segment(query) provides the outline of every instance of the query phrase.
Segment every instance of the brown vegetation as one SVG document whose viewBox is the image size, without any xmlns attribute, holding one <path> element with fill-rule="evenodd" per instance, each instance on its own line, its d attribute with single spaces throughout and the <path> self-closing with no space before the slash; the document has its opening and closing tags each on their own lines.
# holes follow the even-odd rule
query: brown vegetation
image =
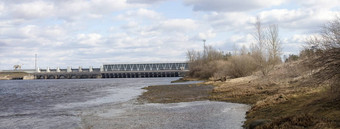
<svg viewBox="0 0 340 129">
<path fill-rule="evenodd" d="M 281 62 L 280 54 L 281 56 L 281 45 L 278 32 L 278 25 L 270 25 L 267 27 L 263 27 L 260 20 L 258 20 L 255 25 L 256 34 L 255 32 L 254 36 L 256 41 L 250 49 L 250 51 L 244 46 L 239 50 L 235 50 L 232 56 L 231 53 L 225 54 L 217 50 L 210 46 L 204 46 L 203 52 L 192 50 L 188 51 L 187 54 L 189 65 L 190 72 L 189 72 L 188 76 L 203 79 L 224 80 L 228 78 L 233 78 L 242 77 L 250 75 L 254 72 L 260 70 L 263 75 L 267 75 L 274 67 L 275 65 Z"/>
<path fill-rule="evenodd" d="M 209 76 L 214 75 L 211 81 L 206 83 L 216 85 L 210 97 L 211 100 L 234 102 L 250 104 L 253 106 L 247 114 L 247 121 L 245 122 L 246 128 L 249 125 L 255 125 L 259 128 L 340 128 L 340 17 L 325 25 L 320 36 L 309 39 L 305 50 L 301 51 L 300 56 L 294 55 L 290 55 L 282 65 L 280 62 L 280 48 L 275 26 L 271 26 L 267 29 L 263 29 L 259 20 L 256 24 L 256 32 L 253 37 L 257 40 L 257 44 L 253 45 L 249 52 L 245 52 L 244 48 L 240 50 L 240 54 L 235 54 L 226 59 L 209 61 L 205 63 L 216 67 L 208 69 L 214 69 L 214 74 L 210 73 Z M 223 75 L 230 79 L 225 80 L 215 78 L 221 78 Z M 188 63 L 195 64 L 197 59 Z M 199 66 L 196 70 L 200 70 Z"/>
<path fill-rule="evenodd" d="M 340 101 L 334 101 L 329 96 L 328 89 L 329 91 L 329 85 L 325 84 L 316 84 L 310 81 L 313 77 L 308 69 L 303 65 L 301 60 L 293 62 L 287 63 L 276 66 L 272 72 L 268 72 L 268 76 L 262 76 L 261 72 L 255 73 L 251 76 L 227 80 L 226 82 L 217 82 L 211 81 L 205 83 L 216 85 L 210 97 L 211 100 L 233 102 L 251 104 L 252 108 L 247 112 L 247 120 L 245 123 L 246 128 L 247 126 L 255 121 L 262 120 L 269 120 L 260 128 L 302 128 L 306 127 L 310 128 L 325 127 L 333 128 L 340 127 L 337 123 L 340 123 Z M 300 123 L 312 121 L 306 125 Z M 300 114 L 309 114 L 307 115 L 302 115 Z"/>
<path fill-rule="evenodd" d="M 315 36 L 307 41 L 308 45 L 304 53 L 306 58 L 304 63 L 311 69 L 311 74 L 313 74 L 313 79 L 315 83 L 320 84 L 325 83 L 329 84 L 331 88 L 330 90 L 334 101 L 340 101 L 340 44 L 340 17 L 336 17 L 336 20 L 331 21 L 324 26 L 321 32 L 320 36 Z"/>
</svg>

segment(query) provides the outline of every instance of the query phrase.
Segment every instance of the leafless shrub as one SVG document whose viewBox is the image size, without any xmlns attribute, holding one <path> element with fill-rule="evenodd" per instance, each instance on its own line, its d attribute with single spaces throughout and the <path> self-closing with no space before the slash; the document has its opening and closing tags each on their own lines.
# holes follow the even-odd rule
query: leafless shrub
<svg viewBox="0 0 340 129">
<path fill-rule="evenodd" d="M 313 74 L 314 78 L 312 79 L 317 83 L 330 82 L 331 87 L 331 91 L 336 94 L 340 97 L 340 85 L 339 81 L 340 75 L 340 17 L 336 17 L 333 21 L 331 21 L 324 26 L 319 36 L 314 36 L 307 40 L 307 48 L 304 50 L 307 56 L 306 57 L 305 64 L 314 71 Z"/>
<path fill-rule="evenodd" d="M 249 55 L 236 55 L 238 56 L 233 56 L 229 61 L 229 62 L 226 67 L 225 72 L 226 70 L 226 75 L 231 77 L 232 78 L 242 77 L 250 75 L 253 72 L 257 69 L 257 67 L 255 63 L 255 60 Z"/>
<path fill-rule="evenodd" d="M 257 70 L 257 65 L 254 63 L 255 61 L 252 56 L 249 55 L 251 54 L 247 54 L 248 52 L 245 47 L 239 50 L 244 52 L 239 53 L 241 55 L 225 56 L 220 52 L 211 47 L 207 47 L 205 51 L 206 54 L 201 54 L 201 52 L 196 51 L 192 50 L 187 53 L 188 58 L 189 62 L 189 70 L 190 68 L 189 76 L 194 77 L 205 79 L 207 79 L 213 77 L 213 80 L 224 80 L 227 78 L 234 78 L 241 77 L 249 75 L 256 70 Z M 225 58 L 227 57 L 228 59 Z"/>
<path fill-rule="evenodd" d="M 221 60 L 223 60 L 224 56 L 223 56 L 222 52 L 219 51 L 210 46 L 204 46 L 204 50 L 203 52 L 192 50 L 188 51 L 187 53 L 187 57 L 189 61 L 189 70 L 190 68 L 189 76 L 198 78 L 207 79 L 210 77 L 212 77 L 217 70 L 218 68 L 216 62 L 216 61 Z"/>
<path fill-rule="evenodd" d="M 215 73 L 214 74 L 213 78 L 216 80 L 224 80 L 227 78 L 235 78 L 247 76 L 251 74 L 255 71 L 257 70 L 257 66 L 254 62 L 256 61 L 249 55 L 247 54 L 245 55 L 237 55 L 233 56 L 226 61 L 224 60 L 216 61 L 215 63 L 217 68 Z"/>
</svg>

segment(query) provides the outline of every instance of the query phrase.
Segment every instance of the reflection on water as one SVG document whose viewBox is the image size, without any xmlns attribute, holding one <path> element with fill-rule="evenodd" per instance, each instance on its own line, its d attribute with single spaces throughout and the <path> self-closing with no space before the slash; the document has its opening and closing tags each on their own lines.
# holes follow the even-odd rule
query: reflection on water
<svg viewBox="0 0 340 129">
<path fill-rule="evenodd" d="M 140 88 L 150 85 L 170 84 L 170 82 L 179 78 L 132 78 L 130 79 L 93 79 L 71 80 L 27 80 L 15 81 L 11 80 L 5 81 L 0 81 L 0 129 L 5 128 L 76 128 L 88 126 L 102 128 L 114 128 L 118 127 L 125 128 L 139 128 L 131 125 L 142 125 L 149 128 L 155 128 L 160 127 L 169 128 L 174 127 L 171 125 L 185 124 L 167 120 L 170 118 L 174 119 L 183 118 L 178 120 L 184 121 L 188 127 L 194 127 L 200 124 L 190 124 L 191 122 L 202 123 L 194 119 L 201 116 L 203 120 L 217 121 L 229 121 L 238 120 L 233 127 L 240 127 L 241 123 L 244 119 L 244 115 L 245 111 L 248 107 L 244 105 L 205 101 L 201 102 L 197 102 L 173 104 L 146 104 L 142 105 L 134 104 L 134 99 L 144 91 Z M 95 121 L 103 119 L 125 122 L 108 126 L 100 121 Z M 239 113 L 237 119 L 230 119 L 231 115 L 229 110 L 233 107 Z M 159 123 L 159 125 L 149 124 L 154 122 Z M 215 124 L 212 122 L 204 124 L 208 125 Z M 206 111 L 206 113 L 199 115 L 199 113 Z M 146 119 L 137 116 L 145 116 Z M 217 127 L 228 127 L 226 126 L 214 126 Z M 217 117 L 215 115 L 223 113 Z M 137 122 L 136 119 L 142 119 Z M 197 116 L 191 115 L 196 113 Z M 160 118 L 158 119 L 150 119 L 152 118 Z M 90 120 L 93 122 L 88 122 Z"/>
</svg>

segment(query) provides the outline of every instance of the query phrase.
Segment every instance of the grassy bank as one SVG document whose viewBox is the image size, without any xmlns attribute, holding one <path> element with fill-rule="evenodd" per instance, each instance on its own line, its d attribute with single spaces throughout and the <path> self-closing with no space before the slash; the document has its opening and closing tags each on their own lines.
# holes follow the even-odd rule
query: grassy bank
<svg viewBox="0 0 340 129">
<path fill-rule="evenodd" d="M 308 71 L 300 71 L 297 64 L 291 63 L 293 64 L 283 64 L 276 67 L 274 71 L 267 76 L 262 76 L 258 73 L 246 77 L 231 79 L 226 80 L 228 81 L 209 81 L 199 84 L 176 85 L 160 86 L 150 86 L 146 88 L 148 91 L 141 95 L 139 99 L 155 103 L 166 103 L 183 102 L 203 100 L 208 100 L 229 102 L 242 103 L 252 105 L 251 109 L 248 111 L 244 127 L 257 126 L 257 128 L 334 128 L 340 128 L 340 100 L 334 98 L 330 91 L 330 87 L 326 84 L 315 85 L 308 73 Z"/>
<path fill-rule="evenodd" d="M 340 128 L 340 100 L 335 97 L 338 96 L 331 92 L 328 84 L 326 83 L 316 85 L 310 76 L 308 71 L 299 70 L 298 64 L 283 64 L 276 67 L 274 71 L 267 76 L 260 76 L 260 74 L 255 74 L 250 76 L 228 80 L 225 82 L 206 82 L 206 84 L 216 85 L 210 97 L 211 100 L 233 102 L 251 104 L 252 108 L 247 113 L 247 120 L 245 123 L 245 127 L 249 127 L 251 125 L 262 125 L 257 128 L 269 128 L 267 129 L 276 128 Z"/>
</svg>

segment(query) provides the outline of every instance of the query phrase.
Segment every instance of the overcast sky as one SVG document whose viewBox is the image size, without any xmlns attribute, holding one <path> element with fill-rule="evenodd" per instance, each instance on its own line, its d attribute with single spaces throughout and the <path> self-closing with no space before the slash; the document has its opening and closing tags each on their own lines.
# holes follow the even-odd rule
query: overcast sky
<svg viewBox="0 0 340 129">
<path fill-rule="evenodd" d="M 87 67 L 91 66 L 98 67 L 105 63 L 161 62 L 186 61 L 185 54 L 187 50 L 196 49 L 202 49 L 202 39 L 207 39 L 206 43 L 222 51 L 232 51 L 234 47 L 249 46 L 253 41 L 252 37 L 256 16 L 260 17 L 265 25 L 278 24 L 280 30 L 279 34 L 282 41 L 284 54 L 297 54 L 307 37 L 318 32 L 320 27 L 340 13 L 340 0 L 334 0 L 0 0 L 0 70 L 11 69 L 16 64 L 23 64 L 23 68 L 34 68 L 34 55 L 38 53 L 38 67 L 43 68 L 49 67 L 54 68 L 58 67 L 65 68 L 69 66 L 74 68 L 80 66 Z"/>
</svg>

